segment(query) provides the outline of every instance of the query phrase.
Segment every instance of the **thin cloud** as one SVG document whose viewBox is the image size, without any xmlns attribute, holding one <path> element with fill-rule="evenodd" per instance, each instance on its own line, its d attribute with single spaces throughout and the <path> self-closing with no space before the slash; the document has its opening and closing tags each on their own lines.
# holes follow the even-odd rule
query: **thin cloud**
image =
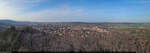
<svg viewBox="0 0 150 53">
<path fill-rule="evenodd" d="M 27 9 L 31 8 L 38 5 L 38 3 L 42 2 L 44 0 L 0 0 L 0 19 L 13 19 L 14 21 L 15 17 L 16 17 L 22 13 L 22 11 L 26 10 Z"/>
<path fill-rule="evenodd" d="M 63 21 L 74 20 L 72 19 L 77 18 L 78 20 L 79 16 L 81 20 L 82 19 L 81 16 L 82 18 L 84 14 L 85 14 L 81 8 L 78 8 L 78 9 L 68 6 L 61 6 L 58 8 L 52 8 L 44 9 L 39 11 L 28 13 L 20 16 L 23 17 L 27 17 L 24 19 L 31 21 L 46 21 L 50 22 L 53 21 L 51 22 L 58 21 Z"/>
<path fill-rule="evenodd" d="M 116 0 L 117 3 L 115 5 L 113 2 L 103 1 L 101 1 L 105 3 L 94 5 L 92 6 L 93 3 L 90 3 L 90 2 L 87 4 L 83 2 L 82 4 L 78 3 L 77 4 L 70 1 L 66 2 L 59 2 L 52 0 L 53 1 L 45 0 L 0 0 L 0 19 L 9 19 L 23 21 L 43 21 L 48 22 L 52 21 L 53 22 L 58 21 L 62 22 L 63 21 L 82 21 L 93 22 L 110 21 L 114 22 L 121 21 L 119 22 L 126 21 L 147 21 L 148 23 L 149 17 L 148 15 L 146 19 L 142 18 L 144 16 L 147 14 L 149 15 L 149 13 L 147 13 L 149 8 L 150 2 L 149 0 L 131 0 L 133 1 L 127 0 Z M 45 6 L 43 7 L 42 5 L 46 5 L 46 8 Z M 40 9 L 33 8 L 36 7 Z M 43 3 L 45 2 L 46 4 Z M 145 15 L 140 15 L 143 14 Z M 137 18 L 138 17 L 139 17 L 141 18 Z M 93 2 L 95 2 L 94 0 Z M 125 7 L 122 7 L 123 6 Z"/>
<path fill-rule="evenodd" d="M 35 7 L 33 6 L 37 6 L 42 2 L 47 1 L 45 0 L 0 0 L 0 4 L 1 2 L 0 7 L 1 7 L 0 11 L 1 11 L 0 15 L 0 19 L 10 19 L 14 20 L 29 21 L 64 21 L 73 20 L 77 20 L 81 19 L 82 20 L 81 16 L 82 18 L 84 14 L 84 13 L 82 8 L 78 8 L 72 7 L 68 5 L 64 4 L 61 5 L 56 8 L 48 8 L 32 12 L 28 12 L 24 13 L 22 12 L 28 9 Z"/>
</svg>

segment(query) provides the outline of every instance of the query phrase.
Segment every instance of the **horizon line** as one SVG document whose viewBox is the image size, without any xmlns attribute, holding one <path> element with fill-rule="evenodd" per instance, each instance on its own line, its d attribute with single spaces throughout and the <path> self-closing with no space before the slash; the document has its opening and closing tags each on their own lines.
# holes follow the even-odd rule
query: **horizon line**
<svg viewBox="0 0 150 53">
<path fill-rule="evenodd" d="M 88 23 L 150 23 L 150 22 L 107 22 L 109 21 L 103 22 L 93 22 L 81 21 L 57 21 L 55 22 L 58 23 L 65 22 L 69 22 L 67 23 L 71 22 L 75 22 Z M 40 22 L 43 23 L 54 22 L 56 21 L 52 21 L 44 21 L 46 22 L 40 21 L 21 21 L 17 20 L 5 19 L 0 19 L 0 22 L 2 20 L 6 20 L 18 22 L 38 22 L 36 23 Z"/>
</svg>

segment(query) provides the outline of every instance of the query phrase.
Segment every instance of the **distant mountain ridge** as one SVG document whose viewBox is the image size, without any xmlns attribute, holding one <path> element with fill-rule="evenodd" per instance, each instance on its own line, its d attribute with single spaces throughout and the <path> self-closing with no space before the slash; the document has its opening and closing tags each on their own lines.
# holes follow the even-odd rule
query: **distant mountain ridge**
<svg viewBox="0 0 150 53">
<path fill-rule="evenodd" d="M 0 20 L 0 23 L 18 23 L 16 21 L 8 20 Z"/>
<path fill-rule="evenodd" d="M 34 23 L 39 24 L 150 24 L 150 23 L 146 22 L 140 22 L 142 23 L 138 22 L 140 23 L 130 22 L 31 22 L 25 21 L 21 21 L 7 20 L 0 20 L 0 24 L 7 24 L 14 25 L 18 25 L 31 24 L 36 24 Z"/>
<path fill-rule="evenodd" d="M 21 25 L 26 24 L 30 24 L 32 22 L 23 22 L 19 21 L 7 20 L 0 20 L 0 24 L 4 24 L 13 25 Z"/>
</svg>

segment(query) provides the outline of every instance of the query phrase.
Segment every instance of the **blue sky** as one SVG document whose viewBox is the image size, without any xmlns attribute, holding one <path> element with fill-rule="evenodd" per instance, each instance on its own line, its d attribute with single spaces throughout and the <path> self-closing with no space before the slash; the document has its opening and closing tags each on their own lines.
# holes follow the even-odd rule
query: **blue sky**
<svg viewBox="0 0 150 53">
<path fill-rule="evenodd" d="M 20 21 L 24 21 L 49 22 L 69 22 L 73 21 L 90 22 L 150 22 L 150 0 L 0 0 L 0 19 L 8 19 Z"/>
</svg>

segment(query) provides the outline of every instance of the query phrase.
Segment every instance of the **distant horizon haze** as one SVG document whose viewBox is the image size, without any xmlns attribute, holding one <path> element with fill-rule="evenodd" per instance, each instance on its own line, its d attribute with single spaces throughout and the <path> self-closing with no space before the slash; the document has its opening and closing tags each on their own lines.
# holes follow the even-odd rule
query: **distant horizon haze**
<svg viewBox="0 0 150 53">
<path fill-rule="evenodd" d="M 79 21 L 44 21 L 46 22 L 38 21 L 21 21 L 8 19 L 0 19 L 0 22 L 4 22 L 2 23 L 7 22 L 13 22 L 11 23 L 15 22 L 19 23 L 20 22 L 28 22 L 33 23 L 31 22 L 35 23 L 33 22 L 37 23 L 35 22 L 39 23 L 37 22 L 42 23 L 58 23 L 56 22 L 61 23 L 111 23 L 109 24 L 114 23 L 138 23 L 136 24 L 140 23 L 144 23 L 147 24 L 145 23 L 150 24 L 150 22 L 106 22 L 108 21 L 104 22 L 91 22 Z"/>
</svg>

